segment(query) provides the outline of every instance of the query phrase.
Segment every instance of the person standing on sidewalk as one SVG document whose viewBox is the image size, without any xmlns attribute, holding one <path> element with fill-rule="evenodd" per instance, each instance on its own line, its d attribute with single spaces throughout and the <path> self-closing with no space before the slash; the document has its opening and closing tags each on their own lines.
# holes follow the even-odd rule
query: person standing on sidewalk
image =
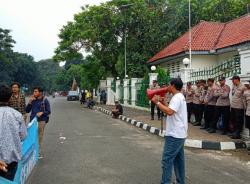
<svg viewBox="0 0 250 184">
<path fill-rule="evenodd" d="M 151 120 L 154 120 L 154 115 L 155 111 L 154 113 L 155 109 L 155 104 L 153 103 L 151 103 Z M 157 80 L 153 80 L 153 84 L 151 88 L 152 89 L 159 89 L 160 87 L 157 82 Z M 158 120 L 162 119 L 161 118 L 161 113 L 159 108 L 157 106 L 157 110 Z"/>
<path fill-rule="evenodd" d="M 223 117 L 223 130 L 222 134 L 225 135 L 226 135 L 229 129 L 230 111 L 230 100 L 229 96 L 230 92 L 230 87 L 227 85 L 226 84 L 225 77 L 221 77 L 219 80 L 220 85 L 218 85 L 216 91 L 215 89 L 214 95 L 217 99 L 215 110 L 215 117 L 214 121 L 211 122 L 209 132 L 212 133 L 216 132 L 217 122 L 218 122 L 220 117 Z"/>
<path fill-rule="evenodd" d="M 200 114 L 201 109 L 200 108 L 201 104 L 200 97 L 201 99 L 202 91 L 201 83 L 198 79 L 198 81 L 196 81 L 196 87 L 194 91 L 193 101 L 193 105 L 195 117 L 195 122 L 192 124 L 197 126 L 201 125 L 201 121 L 202 117 L 201 119 L 200 116 L 201 112 Z"/>
<path fill-rule="evenodd" d="M 155 95 L 152 99 L 152 103 L 154 103 L 158 106 L 160 110 L 167 114 L 166 125 L 165 143 L 163 152 L 162 161 L 162 168 L 163 170 L 161 184 L 168 184 L 172 183 L 172 174 L 173 166 L 175 172 L 176 180 L 178 184 L 185 184 L 185 166 L 184 147 L 184 143 L 187 136 L 188 125 L 187 118 L 187 110 L 186 101 L 184 96 L 181 92 L 183 85 L 183 81 L 179 78 L 173 78 L 170 82 L 168 89 L 173 95 L 169 105 L 165 105 L 160 102 L 160 97 Z"/>
<path fill-rule="evenodd" d="M 201 123 L 203 119 L 204 115 L 205 107 L 206 107 L 204 101 L 207 91 L 208 86 L 206 85 L 206 81 L 204 80 L 200 80 L 200 92 L 201 94 L 199 99 L 200 103 L 198 107 L 199 107 L 198 110 L 198 116 L 199 118 L 198 123 L 195 123 L 194 126 L 199 126 L 203 125 Z"/>
<path fill-rule="evenodd" d="M 27 131 L 24 120 L 21 113 L 14 109 L 10 107 L 8 107 L 8 102 L 11 97 L 12 93 L 10 88 L 8 86 L 2 85 L 0 87 L 0 176 L 12 181 L 13 181 L 15 176 L 18 165 L 18 161 L 20 161 L 22 156 L 21 149 L 21 141 L 26 137 L 27 133 Z"/>
<path fill-rule="evenodd" d="M 232 90 L 231 109 L 231 115 L 232 121 L 234 125 L 235 131 L 234 131 L 232 136 L 230 137 L 233 139 L 240 139 L 241 137 L 241 135 L 240 135 L 242 131 L 244 122 L 244 108 L 243 99 L 243 95 L 245 88 L 245 87 L 240 81 L 240 77 L 238 76 L 233 76 L 232 79 L 233 86 Z"/>
<path fill-rule="evenodd" d="M 214 92 L 216 89 L 216 87 L 214 83 L 214 79 L 213 78 L 209 78 L 207 81 L 208 87 L 207 92 L 205 97 L 204 102 L 206 106 L 205 108 L 204 117 L 205 123 L 203 127 L 200 128 L 203 129 L 208 129 L 211 123 L 214 122 L 215 114 L 215 107 L 217 100 L 218 99 L 214 96 Z"/>
<path fill-rule="evenodd" d="M 47 98 L 46 99 L 44 95 L 43 97 L 43 91 L 41 87 L 37 87 L 33 88 L 33 95 L 30 99 L 26 107 L 26 111 L 27 113 L 31 112 L 30 119 L 31 120 L 37 116 L 38 120 L 39 147 L 39 157 L 42 158 L 42 142 L 43 138 L 44 130 L 46 123 L 48 123 L 49 119 L 49 116 L 51 112 L 50 104 Z"/>
<path fill-rule="evenodd" d="M 20 112 L 23 116 L 25 123 L 27 119 L 27 115 L 25 109 L 26 105 L 25 101 L 25 97 L 22 93 L 21 95 L 20 87 L 21 87 L 19 83 L 18 82 L 14 82 L 11 84 L 12 94 L 12 95 L 9 101 L 9 106 Z"/>
<path fill-rule="evenodd" d="M 188 117 L 188 121 L 190 124 L 191 120 L 191 116 L 193 112 L 193 102 L 194 90 L 192 86 L 192 83 L 190 82 L 188 82 L 187 85 L 185 92 L 187 107 Z"/>
<path fill-rule="evenodd" d="M 248 80 L 249 84 L 244 85 L 246 86 L 246 88 L 243 94 L 244 100 L 244 105 L 246 110 L 245 117 L 245 127 L 249 130 L 249 134 L 250 134 L 250 79 L 249 82 Z"/>
</svg>

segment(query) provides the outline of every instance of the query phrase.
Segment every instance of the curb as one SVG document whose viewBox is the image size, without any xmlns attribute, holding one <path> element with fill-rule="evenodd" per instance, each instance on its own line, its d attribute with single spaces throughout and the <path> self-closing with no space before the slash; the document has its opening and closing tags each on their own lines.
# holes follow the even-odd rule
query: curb
<svg viewBox="0 0 250 184">
<path fill-rule="evenodd" d="M 238 149 L 247 148 L 246 144 L 244 141 L 232 142 L 216 142 L 204 140 L 186 139 L 185 143 L 185 147 L 196 148 L 210 150 L 234 150 Z M 155 135 L 159 136 L 163 138 L 165 134 L 165 130 L 161 131 L 161 130 L 155 127 L 153 127 L 143 122 L 132 119 L 123 115 L 120 115 L 119 118 L 121 120 L 136 127 L 140 128 L 154 135 Z M 112 112 L 101 107 L 95 107 L 95 109 L 104 113 L 111 116 L 112 114 Z"/>
</svg>

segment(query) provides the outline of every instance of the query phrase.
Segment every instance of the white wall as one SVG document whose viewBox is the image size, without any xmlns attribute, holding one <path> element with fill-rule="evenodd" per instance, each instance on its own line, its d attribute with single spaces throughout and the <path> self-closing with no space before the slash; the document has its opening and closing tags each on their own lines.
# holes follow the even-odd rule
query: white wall
<svg viewBox="0 0 250 184">
<path fill-rule="evenodd" d="M 218 56 L 212 55 L 193 55 L 192 58 L 192 68 L 195 70 L 193 71 L 197 70 L 207 68 L 214 66 L 218 64 L 217 57 Z"/>
<path fill-rule="evenodd" d="M 218 56 L 210 55 L 192 55 L 192 68 L 195 70 L 204 69 L 206 67 L 210 67 L 218 64 L 217 57 Z M 160 66 L 167 69 L 165 70 L 171 69 L 168 71 L 172 72 L 174 68 L 176 73 L 177 72 L 180 71 L 180 69 L 184 68 L 182 61 L 185 58 L 183 57 L 184 58 L 179 58 L 175 60 L 163 63 Z M 177 64 L 178 63 L 180 64 Z M 179 70 L 178 69 L 179 67 Z"/>
<path fill-rule="evenodd" d="M 217 55 L 192 55 L 192 67 L 193 71 L 198 71 L 199 69 L 203 70 L 203 69 L 215 66 L 221 64 L 226 61 L 230 59 L 236 55 L 239 55 L 239 51 L 231 51 L 233 52 L 228 52 L 223 54 Z M 160 64 L 160 66 L 171 72 L 169 73 L 175 72 L 179 72 L 180 70 L 180 69 L 184 68 L 184 65 L 182 64 L 182 60 L 185 58 L 183 57 L 172 61 L 170 61 Z M 245 70 L 247 67 L 247 69 L 250 73 L 250 65 L 250 61 L 248 62 L 248 61 L 244 63 Z M 248 60 L 250 59 L 248 55 L 245 54 L 244 59 L 242 56 L 241 58 L 242 62 L 246 60 Z M 244 68 L 241 68 L 241 70 L 244 70 Z M 246 73 L 245 71 L 242 73 Z"/>
<path fill-rule="evenodd" d="M 222 54 L 221 54 L 217 56 L 218 64 L 221 64 L 226 61 L 234 57 L 234 56 L 239 54 L 239 52 L 237 51 L 232 51 L 234 52 L 230 52 Z"/>
<path fill-rule="evenodd" d="M 250 72 L 250 47 L 246 47 L 248 48 L 243 48 L 239 50 L 241 61 L 241 74 L 249 74 Z"/>
</svg>

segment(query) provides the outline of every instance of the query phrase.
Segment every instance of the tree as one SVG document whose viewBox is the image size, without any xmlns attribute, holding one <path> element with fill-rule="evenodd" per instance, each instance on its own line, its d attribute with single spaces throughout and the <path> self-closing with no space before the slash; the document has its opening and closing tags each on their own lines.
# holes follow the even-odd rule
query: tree
<svg viewBox="0 0 250 184">
<path fill-rule="evenodd" d="M 33 57 L 27 54 L 19 53 L 15 52 L 12 57 L 13 63 L 14 63 L 16 68 L 14 72 L 13 79 L 13 81 L 18 81 L 21 85 L 22 86 L 25 84 L 29 84 L 29 86 L 33 85 L 33 84 L 39 77 L 38 73 L 38 69 Z"/>
<path fill-rule="evenodd" d="M 13 49 L 13 45 L 15 42 L 12 38 L 10 34 L 10 30 L 0 28 L 0 83 L 4 83 L 8 84 L 12 81 L 13 75 L 14 66 L 12 61 L 11 56 L 13 52 L 12 47 Z"/>
<path fill-rule="evenodd" d="M 124 77 L 124 60 L 125 56 L 124 53 L 125 37 L 127 48 L 127 74 L 131 77 L 142 77 L 149 71 L 145 63 L 153 56 L 163 48 L 188 30 L 188 6 L 189 0 L 112 0 L 97 6 L 87 6 L 82 8 L 82 11 L 74 16 L 74 20 L 63 27 L 60 32 L 59 36 L 60 40 L 59 45 L 55 51 L 54 61 L 77 61 L 77 58 L 85 59 L 82 54 L 84 51 L 89 53 L 94 60 L 98 62 L 99 68 L 95 68 L 93 64 L 88 65 L 88 70 L 99 69 L 104 70 L 103 74 L 99 79 L 108 75 L 115 77 Z M 201 20 L 214 21 L 228 21 L 238 17 L 246 13 L 246 6 L 249 0 L 191 0 L 192 13 L 192 26 L 198 24 Z M 93 77 L 84 72 L 84 78 Z M 94 86 L 94 83 L 90 85 Z"/>
<path fill-rule="evenodd" d="M 162 68 L 158 66 L 156 72 L 158 73 L 158 77 L 157 77 L 159 85 L 166 84 L 167 84 L 171 81 L 170 80 L 169 72 L 167 72 Z"/>
<path fill-rule="evenodd" d="M 56 82 L 57 74 L 61 72 L 62 68 L 60 67 L 59 67 L 58 63 L 53 62 L 53 60 L 51 59 L 45 59 L 47 60 L 42 60 L 38 62 L 37 63 L 37 68 L 39 77 L 41 81 L 40 85 L 44 88 L 43 89 L 51 93 L 54 91 L 56 91 L 59 87 Z"/>
<path fill-rule="evenodd" d="M 105 68 L 101 65 L 100 60 L 92 56 L 88 56 L 84 61 L 83 66 L 83 75 L 81 85 L 82 88 L 86 89 L 90 89 L 97 88 L 99 84 L 99 80 L 103 78 L 105 78 L 110 74 L 105 73 Z"/>
</svg>

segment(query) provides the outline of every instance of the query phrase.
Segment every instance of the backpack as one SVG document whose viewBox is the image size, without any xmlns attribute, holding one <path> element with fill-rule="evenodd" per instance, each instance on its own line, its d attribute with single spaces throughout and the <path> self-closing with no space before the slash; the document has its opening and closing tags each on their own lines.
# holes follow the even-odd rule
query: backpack
<svg viewBox="0 0 250 184">
<path fill-rule="evenodd" d="M 43 111 L 45 111 L 45 102 L 46 98 L 44 96 L 41 104 L 42 109 L 43 107 Z M 49 114 L 45 122 L 46 123 L 50 122 L 49 121 Z"/>
</svg>

